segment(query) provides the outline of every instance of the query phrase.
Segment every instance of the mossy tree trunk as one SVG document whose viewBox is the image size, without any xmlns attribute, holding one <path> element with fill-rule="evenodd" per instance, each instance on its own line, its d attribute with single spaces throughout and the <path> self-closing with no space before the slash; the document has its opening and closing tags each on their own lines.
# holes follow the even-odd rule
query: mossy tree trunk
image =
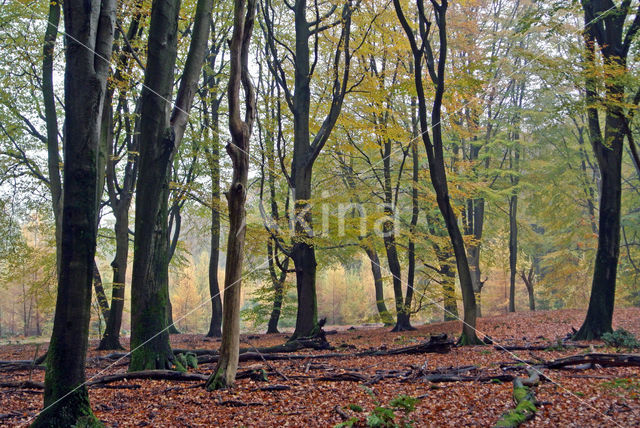
<svg viewBox="0 0 640 428">
<path fill-rule="evenodd" d="M 65 103 L 65 129 L 64 176 L 59 279 L 53 330 L 47 356 L 47 368 L 45 377 L 44 408 L 33 423 L 33 426 L 63 426 L 100 424 L 91 412 L 85 381 L 85 360 L 87 347 L 97 226 L 97 160 L 101 118 L 109 65 L 104 59 L 111 57 L 115 18 L 115 0 L 106 0 L 89 4 L 76 0 L 68 0 L 63 3 L 66 35 Z"/>
<path fill-rule="evenodd" d="M 152 5 L 148 47 L 148 56 L 140 112 L 140 165 L 136 203 L 136 216 L 132 286 L 132 323 L 131 346 L 132 352 L 129 371 L 171 367 L 174 359 L 169 343 L 167 320 L 168 296 L 168 176 L 170 165 L 183 136 L 205 56 L 209 34 L 209 19 L 212 9 L 212 0 L 201 0 L 197 2 L 191 42 L 174 107 L 169 109 L 174 79 L 173 72 L 175 64 L 177 47 L 177 25 L 180 6 L 180 0 L 159 1 L 155 0 Z"/>
<path fill-rule="evenodd" d="M 233 176 L 227 196 L 230 223 L 227 247 L 224 289 L 223 326 L 219 360 L 216 368 L 206 383 L 206 387 L 210 390 L 234 386 L 239 355 L 240 304 L 242 271 L 246 228 L 245 219 L 246 215 L 245 208 L 249 162 L 249 146 L 256 109 L 256 101 L 255 92 L 249 75 L 248 66 L 249 47 L 253 29 L 256 4 L 254 0 L 234 0 L 234 23 L 232 37 L 230 41 L 230 70 L 227 96 L 229 105 L 229 128 L 232 139 L 226 148 L 233 165 Z M 240 91 L 242 85 L 244 95 L 244 104 L 245 118 L 241 119 Z"/>
</svg>

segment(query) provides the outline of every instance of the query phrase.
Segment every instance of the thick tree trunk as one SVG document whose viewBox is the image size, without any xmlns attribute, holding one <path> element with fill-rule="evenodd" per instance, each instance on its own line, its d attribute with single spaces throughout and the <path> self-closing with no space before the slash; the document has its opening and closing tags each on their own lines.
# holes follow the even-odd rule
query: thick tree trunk
<svg viewBox="0 0 640 428">
<path fill-rule="evenodd" d="M 529 308 L 531 311 L 535 311 L 536 310 L 535 303 L 534 289 L 532 285 L 531 287 L 527 287 L 529 303 Z"/>
<path fill-rule="evenodd" d="M 166 218 L 167 204 L 166 200 L 168 193 L 166 177 L 175 141 L 175 134 L 169 126 L 167 100 L 171 99 L 177 40 L 177 23 L 181 0 L 153 1 L 149 34 L 147 67 L 141 101 L 139 130 L 140 146 L 140 167 L 137 188 L 133 268 L 132 277 L 131 304 L 133 309 L 131 317 L 131 356 L 129 371 L 172 368 L 173 359 L 166 324 L 167 291 L 162 282 L 163 266 L 157 254 L 166 246 Z"/>
<path fill-rule="evenodd" d="M 180 0 L 163 1 L 155 0 L 152 5 L 147 66 L 145 74 L 145 86 L 142 93 L 140 128 L 140 168 L 136 201 L 136 218 L 132 288 L 132 307 L 137 308 L 132 312 L 131 357 L 129 371 L 171 367 L 174 358 L 169 343 L 167 319 L 168 297 L 168 260 L 169 256 L 168 225 L 168 179 L 172 158 L 182 139 L 188 120 L 189 113 L 206 53 L 213 0 L 198 0 L 190 45 L 174 107 L 169 120 L 170 103 L 177 48 L 177 24 L 180 6 Z"/>
<path fill-rule="evenodd" d="M 626 123 L 622 104 L 625 99 L 625 88 L 619 73 L 628 71 L 626 61 L 631 42 L 640 28 L 637 17 L 624 33 L 625 20 L 631 9 L 619 6 L 615 13 L 605 14 L 612 9 L 608 1 L 583 1 L 585 27 L 584 38 L 587 67 L 585 83 L 589 136 L 601 173 L 601 192 L 599 212 L 598 242 L 590 300 L 586 317 L 584 322 L 574 339 L 587 340 L 598 338 L 604 333 L 612 331 L 612 321 L 615 299 L 616 277 L 620 246 L 621 174 L 623 143 L 625 135 Z M 615 72 L 610 74 L 605 82 L 606 100 L 601 100 L 598 93 L 599 82 L 592 69 L 597 67 L 595 41 L 599 44 L 601 54 L 608 67 L 616 67 Z M 606 114 L 604 136 L 601 130 L 598 109 L 598 104 L 603 104 Z M 640 5 L 636 13 L 640 13 Z"/>
<path fill-rule="evenodd" d="M 97 229 L 97 154 L 100 135 L 100 124 L 109 64 L 103 59 L 111 56 L 115 15 L 115 1 L 109 0 L 87 4 L 80 1 L 68 0 L 63 3 L 66 33 L 65 112 L 64 191 L 62 214 L 61 251 L 57 299 L 52 336 L 47 354 L 47 368 L 45 377 L 44 408 L 31 426 L 59 426 L 88 425 L 98 423 L 91 410 L 85 382 L 85 364 L 90 316 L 91 292 Z"/>
<path fill-rule="evenodd" d="M 167 209 L 166 195 L 169 191 L 165 184 L 162 188 L 161 203 L 159 213 L 152 217 L 156 219 L 148 253 L 148 265 L 145 277 L 145 287 L 135 287 L 136 281 L 136 256 L 134 262 L 132 288 L 132 309 L 131 322 L 132 326 L 131 341 L 131 358 L 128 371 L 134 371 L 160 369 L 169 369 L 173 367 L 174 356 L 169 343 L 169 334 L 167 322 L 168 290 L 168 271 L 166 262 L 167 252 L 166 231 L 167 225 L 165 221 Z M 141 179 L 138 184 L 139 190 L 144 183 Z M 136 245 L 136 248 L 144 248 Z"/>
<path fill-rule="evenodd" d="M 313 72 L 310 62 L 309 38 L 313 36 L 312 25 L 306 18 L 313 15 L 308 9 L 306 0 L 297 0 L 293 6 L 295 33 L 294 78 L 294 91 L 292 95 L 287 86 L 280 83 L 293 116 L 294 144 L 290 185 L 294 185 L 294 198 L 295 234 L 292 240 L 291 257 L 295 265 L 298 297 L 296 327 L 291 339 L 311 336 L 317 333 L 316 262 L 313 240 L 312 217 L 310 204 L 312 169 L 315 161 L 329 137 L 339 115 L 347 88 L 351 56 L 349 51 L 351 16 L 350 3 L 345 4 L 341 15 L 342 30 L 333 65 L 333 83 L 330 108 L 312 142 L 310 135 L 310 106 L 311 98 L 310 85 Z M 268 46 L 273 57 L 278 58 L 276 43 L 272 34 L 267 34 Z M 341 77 L 339 72 L 342 55 L 344 53 L 344 66 Z M 272 17 L 265 13 L 267 25 L 272 24 Z M 285 75 L 282 64 L 275 64 L 281 74 Z M 313 31 L 321 31 L 318 27 Z"/>
<path fill-rule="evenodd" d="M 598 244 L 590 300 L 585 321 L 575 337 L 576 340 L 590 340 L 601 337 L 603 333 L 612 331 L 612 321 L 615 297 L 616 275 L 619 255 L 620 233 L 621 182 L 622 139 L 617 142 L 613 142 L 612 149 L 603 148 L 600 164 L 603 191 L 600 200 L 600 208 Z M 614 118 L 607 117 L 607 122 L 615 122 Z"/>
<path fill-rule="evenodd" d="M 233 165 L 233 177 L 227 197 L 230 223 L 227 248 L 224 290 L 224 303 L 223 312 L 224 320 L 219 360 L 215 370 L 206 382 L 206 388 L 210 390 L 234 386 L 239 357 L 240 306 L 242 271 L 246 230 L 245 219 L 245 208 L 249 162 L 249 146 L 255 114 L 255 92 L 249 77 L 248 64 L 248 55 L 254 20 L 256 4 L 254 0 L 248 0 L 245 10 L 245 0 L 234 0 L 234 24 L 232 37 L 230 43 L 230 70 L 228 90 L 229 116 L 229 128 L 232 139 L 226 148 Z M 240 118 L 240 89 L 241 83 L 245 97 L 245 121 Z"/>
</svg>

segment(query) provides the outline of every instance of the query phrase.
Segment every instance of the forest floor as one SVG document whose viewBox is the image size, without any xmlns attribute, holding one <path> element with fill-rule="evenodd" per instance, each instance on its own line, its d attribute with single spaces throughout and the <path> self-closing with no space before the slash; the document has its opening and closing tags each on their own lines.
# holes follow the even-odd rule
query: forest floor
<svg viewBox="0 0 640 428">
<path fill-rule="evenodd" d="M 496 349 L 493 345 L 452 348 L 450 352 L 375 356 L 355 356 L 359 352 L 373 348 L 387 350 L 425 342 L 433 334 L 445 333 L 454 337 L 460 333 L 460 322 L 446 322 L 420 326 L 412 332 L 391 333 L 389 328 L 356 327 L 352 329 L 340 329 L 326 337 L 335 349 L 330 351 L 302 350 L 292 354 L 312 355 L 342 353 L 342 357 L 240 362 L 240 371 L 259 368 L 268 373 L 267 380 L 246 378 L 238 380 L 235 389 L 210 392 L 205 390 L 201 381 L 186 382 L 130 379 L 88 390 L 95 415 L 107 426 L 333 426 L 350 418 L 357 418 L 356 426 L 366 426 L 367 417 L 382 412 L 375 407 L 392 407 L 390 401 L 401 395 L 420 398 L 406 420 L 417 426 L 493 426 L 504 412 L 514 407 L 512 382 L 493 379 L 458 382 L 432 382 L 425 379 L 424 373 L 451 372 L 451 368 L 474 366 L 460 371 L 464 376 L 487 377 L 518 373 L 519 360 L 538 362 L 591 352 L 617 353 L 622 351 L 602 346 L 602 342 L 590 342 L 591 348 L 563 348 L 552 346 L 581 324 L 585 313 L 574 310 L 517 313 L 483 318 L 478 321 L 478 330 L 494 339 L 494 345 L 540 345 L 548 349 L 508 351 Z M 533 388 L 539 405 L 535 417 L 522 426 L 584 427 L 589 426 L 640 426 L 640 367 L 601 367 L 597 365 L 591 369 L 543 370 L 548 379 Z M 42 390 L 0 386 L 0 426 L 25 426 L 42 408 Z M 97 342 L 91 341 L 86 376 L 92 378 L 127 371 L 126 360 L 118 362 L 94 358 L 110 353 L 96 351 Z M 175 348 L 200 349 L 218 349 L 220 341 L 197 335 L 173 335 L 170 340 Z M 47 348 L 26 344 L 0 346 L 0 360 L 29 360 Z M 640 337 L 640 308 L 618 309 L 614 317 L 614 328 L 625 328 Z M 43 382 L 44 370 L 12 369 L 0 367 L 0 382 L 32 380 Z M 271 335 L 242 335 L 241 347 L 255 347 L 281 344 L 287 339 L 285 334 Z M 209 375 L 216 363 L 204 363 L 191 372 Z M 404 413 L 396 410 L 395 423 L 401 423 Z"/>
</svg>

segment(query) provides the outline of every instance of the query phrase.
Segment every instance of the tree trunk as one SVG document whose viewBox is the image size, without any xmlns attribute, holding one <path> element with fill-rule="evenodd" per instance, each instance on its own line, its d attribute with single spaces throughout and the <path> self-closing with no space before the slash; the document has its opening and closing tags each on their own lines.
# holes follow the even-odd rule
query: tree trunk
<svg viewBox="0 0 640 428">
<path fill-rule="evenodd" d="M 471 278 L 473 288 L 476 301 L 476 313 L 477 317 L 482 317 L 481 304 L 481 293 L 484 283 L 481 279 L 481 271 L 479 266 L 480 252 L 480 245 L 469 245 L 468 252 L 468 259 Z"/>
<path fill-rule="evenodd" d="M 58 138 L 58 127 L 53 77 L 54 50 L 57 36 L 60 17 L 60 2 L 54 1 L 49 3 L 49 13 L 45 30 L 43 49 L 42 78 L 42 90 L 45 113 L 45 118 L 47 134 L 47 161 L 49 180 L 49 187 L 51 194 L 55 226 L 56 252 L 56 264 L 57 272 L 60 271 L 62 216 L 62 186 L 60 174 L 60 160 Z"/>
<path fill-rule="evenodd" d="M 534 311 L 536 310 L 535 303 L 534 289 L 532 284 L 530 287 L 527 287 L 529 302 L 529 307 L 530 311 Z"/>
<path fill-rule="evenodd" d="M 515 291 L 517 256 L 517 202 L 518 198 L 517 195 L 512 195 L 509 200 L 509 255 L 510 277 L 509 308 L 508 307 L 509 312 L 515 312 Z"/>
<path fill-rule="evenodd" d="M 296 327 L 291 339 L 311 336 L 317 333 L 316 264 L 310 199 L 311 195 L 311 182 L 313 165 L 329 137 L 338 118 L 347 89 L 351 56 L 349 51 L 351 16 L 350 2 L 345 4 L 341 17 L 342 29 L 333 65 L 333 84 L 330 108 L 315 136 L 311 142 L 309 125 L 311 96 L 310 85 L 313 71 L 310 65 L 309 38 L 313 35 L 311 23 L 307 21 L 307 16 L 312 16 L 307 7 L 307 0 L 297 0 L 293 6 L 295 31 L 294 78 L 294 91 L 292 95 L 284 82 L 279 82 L 293 116 L 294 143 L 290 186 L 294 185 L 294 236 L 292 240 L 291 257 L 295 265 L 298 300 Z M 267 43 L 274 60 L 272 64 L 282 76 L 286 75 L 281 64 L 278 64 L 277 42 L 271 33 L 267 32 Z M 272 25 L 273 21 L 267 10 L 264 16 L 267 26 Z M 340 77 L 338 65 L 344 52 L 344 67 Z M 318 49 L 318 44 L 314 43 L 314 48 Z M 321 31 L 318 27 L 313 31 Z"/>
<path fill-rule="evenodd" d="M 180 0 L 163 1 L 155 0 L 152 5 L 147 66 L 145 74 L 145 86 L 142 93 L 140 124 L 140 166 L 136 204 L 136 218 L 132 288 L 132 307 L 136 308 L 132 313 L 131 356 L 129 371 L 171 367 L 174 359 L 169 343 L 167 323 L 168 291 L 168 175 L 173 156 L 182 140 L 205 56 L 209 33 L 209 17 L 213 8 L 211 0 L 198 0 L 196 9 L 191 42 L 171 117 L 167 118 L 173 85 L 173 71 L 176 59 L 177 41 L 177 24 L 180 6 Z"/>
<path fill-rule="evenodd" d="M 112 271 L 112 286 L 111 305 L 104 334 L 98 347 L 99 350 L 118 350 L 123 349 L 119 340 L 124 306 L 126 278 L 129 244 L 129 210 L 132 200 L 137 176 L 138 154 L 138 137 L 132 126 L 126 101 L 127 90 L 123 89 L 130 66 L 130 49 L 126 48 L 120 54 L 117 68 L 114 75 L 114 80 L 118 82 L 120 103 L 124 117 L 125 138 L 127 146 L 127 156 L 124 177 L 120 188 L 116 184 L 116 165 L 119 160 L 117 154 L 117 142 L 112 137 L 110 150 L 106 166 L 106 185 L 110 204 L 115 220 L 114 229 L 116 249 L 114 258 L 111 263 Z M 139 33 L 139 25 L 142 14 L 138 13 L 133 18 L 127 32 L 127 40 L 132 41 Z M 114 88 L 108 88 L 107 96 L 112 96 Z"/>
<path fill-rule="evenodd" d="M 455 287 L 455 272 L 448 263 L 441 267 L 443 286 L 442 284 L 444 299 L 444 321 L 458 320 L 459 316 L 457 306 Z"/>
<path fill-rule="evenodd" d="M 210 171 L 212 182 L 212 189 L 211 226 L 210 255 L 208 275 L 212 311 L 209 329 L 206 337 L 221 337 L 222 315 L 222 304 L 218 279 L 219 252 L 220 238 L 220 218 L 219 209 L 220 205 L 219 162 L 219 151 L 217 143 L 212 150 L 212 157 L 214 158 L 215 165 Z"/>
<path fill-rule="evenodd" d="M 640 12 L 640 5 L 636 13 L 636 19 L 628 28 L 625 35 L 624 25 L 631 8 L 623 9 L 621 5 L 612 13 L 605 13 L 612 9 L 608 1 L 583 1 L 585 28 L 584 36 L 586 59 L 586 73 L 585 86 L 589 136 L 601 173 L 601 194 L 599 211 L 598 242 L 590 300 L 586 317 L 580 329 L 573 338 L 577 340 L 589 340 L 599 338 L 602 334 L 612 331 L 612 321 L 615 299 L 616 277 L 620 246 L 621 174 L 622 154 L 626 123 L 622 104 L 625 94 L 625 88 L 619 76 L 627 72 L 626 58 L 632 41 L 640 27 L 637 17 Z M 597 67 L 595 41 L 599 44 L 601 54 L 608 67 L 618 68 L 613 72 L 609 72 L 605 81 L 606 99 L 600 99 L 598 92 L 598 83 L 592 69 Z M 604 139 L 600 125 L 598 105 L 602 105 L 606 112 Z"/>
<path fill-rule="evenodd" d="M 207 125 L 207 129 L 211 128 L 211 150 L 205 148 L 206 157 L 211 180 L 211 200 L 210 253 L 208 277 L 211 306 L 211 316 L 209 329 L 206 337 L 221 337 L 222 316 L 222 303 L 218 277 L 220 247 L 220 210 L 221 206 L 220 191 L 220 152 L 219 129 L 219 109 L 221 100 L 218 96 L 218 86 L 220 82 L 212 73 L 216 68 L 217 51 L 213 47 L 208 59 L 209 67 L 204 70 L 205 85 L 209 88 L 209 104 L 207 100 L 203 101 L 205 113 L 204 118 Z M 209 125 L 209 114 L 212 122 Z M 211 111 L 207 110 L 209 106 Z"/>
<path fill-rule="evenodd" d="M 116 253 L 111 264 L 112 270 L 112 287 L 111 306 L 104 334 L 98 348 L 100 350 L 118 350 L 123 349 L 119 341 L 123 312 L 125 296 L 125 286 L 129 243 L 128 230 L 129 225 L 128 212 L 130 200 L 125 202 L 121 198 L 113 209 L 115 218 Z"/>
<path fill-rule="evenodd" d="M 163 230 L 167 227 L 166 218 L 161 215 L 167 211 L 167 199 L 166 177 L 171 155 L 174 149 L 175 135 L 169 125 L 167 100 L 171 99 L 177 40 L 177 23 L 181 0 L 162 1 L 153 0 L 149 33 L 147 66 L 141 100 L 139 129 L 140 147 L 140 166 L 137 187 L 134 247 L 131 299 L 132 310 L 131 317 L 131 358 L 128 371 L 171 368 L 174 357 L 170 347 L 166 323 L 167 292 L 161 280 L 163 266 L 159 263 L 157 253 L 167 244 Z"/>
<path fill-rule="evenodd" d="M 93 266 L 93 273 L 92 271 L 94 288 L 96 296 L 101 313 L 102 317 L 106 323 L 108 322 L 109 312 L 109 308 L 108 301 L 106 297 L 101 276 L 95 260 L 94 259 Z"/>
<path fill-rule="evenodd" d="M 439 56 L 436 67 L 431 48 L 427 49 L 422 49 L 418 47 L 415 33 L 402 12 L 399 0 L 394 0 L 394 7 L 403 28 L 409 39 L 414 59 L 414 76 L 419 108 L 419 116 L 421 133 L 427 154 L 430 176 L 436 195 L 437 204 L 444 219 L 450 238 L 456 259 L 463 299 L 464 313 L 463 331 L 460 340 L 460 344 L 478 344 L 483 343 L 476 337 L 476 301 L 463 238 L 458 225 L 455 213 L 452 208 L 449 196 L 444 160 L 441 123 L 441 107 L 444 90 L 444 78 L 447 46 L 446 29 L 446 18 L 447 2 L 438 5 L 432 2 L 436 16 L 439 40 Z M 424 55 L 428 57 L 426 61 L 429 73 L 436 87 L 431 116 L 431 127 L 427 121 L 427 113 L 426 98 L 422 81 L 422 70 Z M 419 16 L 421 23 L 421 28 L 430 28 L 425 21 L 425 16 L 422 12 Z M 422 43 L 429 44 L 429 39 L 422 39 Z M 418 7 L 424 9 L 423 3 L 419 2 Z M 433 140 L 429 137 L 432 130 Z"/>
<path fill-rule="evenodd" d="M 278 324 L 281 314 L 282 306 L 284 298 L 284 284 L 286 279 L 289 262 L 289 258 L 288 257 L 284 260 L 281 271 L 279 276 L 276 272 L 275 259 L 277 257 L 277 248 L 273 244 L 273 238 L 270 238 L 267 244 L 268 264 L 270 276 L 274 291 L 274 296 L 273 305 L 267 328 L 267 334 L 271 334 L 278 333 Z"/>
<path fill-rule="evenodd" d="M 377 251 L 372 247 L 366 245 L 362 246 L 370 261 L 371 269 L 374 282 L 376 305 L 380 319 L 386 326 L 392 325 L 392 321 L 391 314 L 389 313 L 384 300 L 383 281 L 381 270 L 381 266 Z"/>
<path fill-rule="evenodd" d="M 91 292 L 97 229 L 97 154 L 100 135 L 100 124 L 109 65 L 104 59 L 111 57 L 116 4 L 111 0 L 89 3 L 73 0 L 68 0 L 63 3 L 66 35 L 65 109 L 64 194 L 63 199 L 59 280 L 52 336 L 47 354 L 47 368 L 45 377 L 44 408 L 31 426 L 58 426 L 89 425 L 99 423 L 91 411 L 85 380 L 85 364 L 90 316 Z"/>
<path fill-rule="evenodd" d="M 232 140 L 226 148 L 233 165 L 233 177 L 227 197 L 230 223 L 227 247 L 223 313 L 224 319 L 220 355 L 216 369 L 206 382 L 206 389 L 211 390 L 234 386 L 239 358 L 239 339 L 241 286 L 246 228 L 245 221 L 246 214 L 245 209 L 249 163 L 249 146 L 255 114 L 255 93 L 248 73 L 248 56 L 250 40 L 252 35 L 256 4 L 254 0 L 247 0 L 246 13 L 245 17 L 245 0 L 234 0 L 234 24 L 232 37 L 230 43 L 230 69 L 228 91 L 229 115 L 229 127 Z M 245 120 L 240 119 L 240 87 L 242 83 L 245 96 Z"/>
</svg>

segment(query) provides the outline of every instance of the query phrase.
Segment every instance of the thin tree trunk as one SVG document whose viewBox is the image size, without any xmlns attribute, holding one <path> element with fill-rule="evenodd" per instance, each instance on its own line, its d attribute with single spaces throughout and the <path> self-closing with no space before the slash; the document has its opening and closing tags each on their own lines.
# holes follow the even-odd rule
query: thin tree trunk
<svg viewBox="0 0 640 428">
<path fill-rule="evenodd" d="M 419 49 L 414 31 L 404 16 L 399 0 L 393 0 L 395 9 L 404 30 L 409 40 L 414 58 L 414 75 L 419 107 L 420 126 L 428 160 L 431 179 L 436 195 L 437 203 L 446 225 L 457 262 L 457 268 L 463 297 L 464 315 L 463 331 L 460 340 L 460 344 L 477 344 L 481 343 L 476 334 L 476 301 L 463 238 L 459 228 L 456 216 L 450 201 L 444 161 L 441 122 L 441 107 L 444 90 L 444 78 L 447 46 L 446 29 L 446 18 L 447 2 L 443 1 L 440 5 L 432 1 L 437 22 L 439 41 L 439 56 L 436 69 L 432 49 Z M 432 80 L 436 87 L 431 116 L 432 127 L 427 124 L 427 115 L 426 98 L 422 81 L 423 55 L 427 55 L 427 67 Z M 421 28 L 426 28 L 425 17 L 424 13 L 420 13 Z M 419 1 L 418 8 L 424 9 L 423 1 Z M 431 42 L 427 39 L 422 39 L 422 43 L 427 44 Z M 429 137 L 431 129 L 433 140 Z"/>
<path fill-rule="evenodd" d="M 52 1 L 49 5 L 49 14 L 47 20 L 48 24 L 45 28 L 45 34 L 43 48 L 42 79 L 42 88 L 47 136 L 47 161 L 49 180 L 49 185 L 52 201 L 52 210 L 54 215 L 56 246 L 56 267 L 58 273 L 60 267 L 61 247 L 62 197 L 62 186 L 60 174 L 60 160 L 58 138 L 58 127 L 53 78 L 53 71 L 54 51 L 60 18 L 60 2 Z"/>
<path fill-rule="evenodd" d="M 60 269 L 53 331 L 47 354 L 47 368 L 45 377 L 44 408 L 31 426 L 59 426 L 88 425 L 99 423 L 91 411 L 85 380 L 85 363 L 90 315 L 92 277 L 97 233 L 97 154 L 100 135 L 100 124 L 109 65 L 104 59 L 111 57 L 116 4 L 113 0 L 89 3 L 75 0 L 68 0 L 63 3 L 66 35 L 65 107 L 64 195 L 63 200 Z"/>
<path fill-rule="evenodd" d="M 371 269 L 374 282 L 376 305 L 380 319 L 386 326 L 392 325 L 392 318 L 390 313 L 389 313 L 384 300 L 383 281 L 381 270 L 381 266 L 377 251 L 374 248 L 364 244 L 362 247 L 366 253 L 370 261 Z"/>
<path fill-rule="evenodd" d="M 104 334 L 98 347 L 99 350 L 118 350 L 123 349 L 119 340 L 124 306 L 129 244 L 129 211 L 137 178 L 138 152 L 138 135 L 132 130 L 137 126 L 138 121 L 132 126 L 126 99 L 127 89 L 123 89 L 130 64 L 129 55 L 131 50 L 127 47 L 120 54 L 118 64 L 122 64 L 116 69 L 114 80 L 119 82 L 119 103 L 122 107 L 122 113 L 124 117 L 125 138 L 127 147 L 127 158 L 121 187 L 116 186 L 116 165 L 119 159 L 116 155 L 117 147 L 115 139 L 111 139 L 111 145 L 106 167 L 106 184 L 109 201 L 115 220 L 114 226 L 115 242 L 116 246 L 114 258 L 111 263 L 112 271 L 112 285 L 111 306 Z M 133 17 L 127 33 L 127 40 L 131 41 L 139 34 L 140 12 Z M 113 88 L 108 88 L 107 96 L 113 95 Z"/>
<path fill-rule="evenodd" d="M 268 263 L 270 276 L 274 291 L 274 296 L 273 305 L 267 328 L 267 334 L 271 334 L 278 333 L 278 324 L 281 314 L 284 297 L 284 285 L 286 278 L 289 261 L 288 257 L 284 260 L 281 271 L 279 276 L 276 272 L 275 259 L 277 256 L 277 248 L 273 244 L 273 238 L 270 238 L 267 243 L 267 253 L 269 258 Z"/>
<path fill-rule="evenodd" d="M 93 282 L 97 300 L 103 318 L 106 324 L 109 316 L 109 308 L 108 301 L 106 297 L 103 285 L 101 276 L 97 265 L 94 259 L 93 266 Z"/>
<path fill-rule="evenodd" d="M 515 312 L 515 288 L 516 276 L 517 254 L 517 203 L 518 199 L 517 195 L 512 195 L 509 200 L 509 255 L 510 277 L 509 308 L 509 312 Z"/>
<path fill-rule="evenodd" d="M 224 319 L 219 361 L 216 368 L 206 383 L 206 388 L 210 390 L 234 386 L 239 356 L 240 305 L 242 272 L 246 229 L 245 220 L 245 208 L 249 163 L 249 146 L 255 114 L 255 93 L 248 73 L 248 55 L 254 20 L 256 4 L 254 0 L 248 0 L 245 10 L 245 0 L 234 0 L 234 24 L 233 33 L 230 43 L 230 70 L 228 90 L 229 116 L 229 127 L 232 139 L 226 148 L 233 165 L 233 177 L 227 196 L 230 221 L 225 274 L 224 305 L 223 309 Z M 241 83 L 245 94 L 245 120 L 240 119 L 240 89 Z"/>
<path fill-rule="evenodd" d="M 220 191 L 220 152 L 219 129 L 219 110 L 221 99 L 218 95 L 218 88 L 219 82 L 213 74 L 218 51 L 213 50 L 218 46 L 214 45 L 209 54 L 208 63 L 209 67 L 204 72 L 205 83 L 209 90 L 209 97 L 203 101 L 205 114 L 204 118 L 208 136 L 209 128 L 212 132 L 210 140 L 211 148 L 204 147 L 211 180 L 211 198 L 210 255 L 208 273 L 208 278 L 211 306 L 211 317 L 207 337 L 221 337 L 222 315 L 222 301 L 218 277 L 220 246 L 220 210 L 221 206 Z"/>
</svg>

